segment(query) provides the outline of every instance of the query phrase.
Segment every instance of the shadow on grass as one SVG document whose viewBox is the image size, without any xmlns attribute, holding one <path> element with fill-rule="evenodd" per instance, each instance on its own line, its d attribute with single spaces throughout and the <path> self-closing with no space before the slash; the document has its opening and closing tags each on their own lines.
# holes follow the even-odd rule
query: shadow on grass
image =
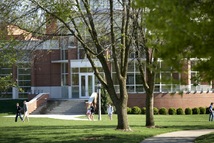
<svg viewBox="0 0 214 143">
<path fill-rule="evenodd" d="M 80 143 L 78 142 L 85 143 L 99 143 L 101 142 L 106 143 L 104 142 L 109 143 L 109 142 L 113 143 L 124 142 L 122 143 L 138 142 L 142 140 L 148 136 L 143 136 L 140 134 L 135 134 L 130 132 L 128 133 L 120 131 L 112 130 L 116 127 L 115 126 L 97 125 L 96 126 L 90 125 L 74 125 L 70 126 L 30 126 L 8 127 L 7 126 L 6 131 L 4 127 L 0 127 L 1 134 L 0 135 L 0 142 L 7 143 L 15 142 L 30 143 L 46 143 L 50 142 L 57 143 Z"/>
</svg>

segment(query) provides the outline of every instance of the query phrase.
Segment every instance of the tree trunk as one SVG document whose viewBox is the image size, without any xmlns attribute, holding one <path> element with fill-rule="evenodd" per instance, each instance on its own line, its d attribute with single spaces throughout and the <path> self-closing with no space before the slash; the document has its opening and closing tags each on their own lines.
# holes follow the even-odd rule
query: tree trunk
<svg viewBox="0 0 214 143">
<path fill-rule="evenodd" d="M 154 96 L 152 92 L 152 94 L 148 93 L 146 95 L 146 126 L 149 127 L 154 127 L 155 126 L 154 121 L 154 115 L 153 112 L 154 114 L 153 108 L 154 100 Z"/>
<path fill-rule="evenodd" d="M 131 130 L 130 129 L 128 123 L 127 108 L 127 99 L 126 101 L 122 102 L 124 103 L 118 104 L 115 105 L 118 119 L 118 122 L 117 129 L 121 129 L 127 131 Z"/>
<path fill-rule="evenodd" d="M 118 123 L 116 129 L 127 131 L 130 131 L 131 130 L 128 123 L 127 108 L 128 99 L 128 95 L 126 87 L 126 83 L 125 80 L 121 80 L 120 85 L 120 93 L 118 94 L 117 95 L 114 89 L 114 87 L 110 88 L 107 89 L 109 90 L 107 90 L 109 94 L 110 95 L 114 105 L 116 107 L 117 119 L 118 117 L 117 121 Z"/>
</svg>

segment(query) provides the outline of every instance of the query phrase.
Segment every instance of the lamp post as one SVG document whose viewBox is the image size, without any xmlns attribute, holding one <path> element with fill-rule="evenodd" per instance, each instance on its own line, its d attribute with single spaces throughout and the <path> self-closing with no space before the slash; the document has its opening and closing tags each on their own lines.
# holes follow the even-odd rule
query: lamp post
<svg viewBox="0 0 214 143">
<path fill-rule="evenodd" d="M 101 121 L 101 83 L 98 83 L 97 85 L 98 91 L 98 95 L 99 101 L 98 102 L 99 106 L 98 115 L 98 120 Z"/>
</svg>

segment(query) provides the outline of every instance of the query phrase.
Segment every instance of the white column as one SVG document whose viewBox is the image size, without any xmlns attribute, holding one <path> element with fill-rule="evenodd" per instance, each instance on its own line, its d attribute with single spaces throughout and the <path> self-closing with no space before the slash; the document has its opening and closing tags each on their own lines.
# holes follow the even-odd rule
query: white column
<svg viewBox="0 0 214 143">
<path fill-rule="evenodd" d="M 14 99 L 18 99 L 18 95 L 19 91 L 18 93 L 18 88 L 14 87 L 12 89 L 12 98 Z"/>
</svg>

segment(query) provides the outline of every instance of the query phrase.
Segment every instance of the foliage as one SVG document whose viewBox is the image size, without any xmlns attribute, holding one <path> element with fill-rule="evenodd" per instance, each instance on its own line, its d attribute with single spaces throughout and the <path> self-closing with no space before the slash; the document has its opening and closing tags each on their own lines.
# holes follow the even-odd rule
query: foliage
<svg viewBox="0 0 214 143">
<path fill-rule="evenodd" d="M 104 113 L 102 114 L 107 113 L 108 102 L 109 103 L 112 105 L 113 105 L 108 93 L 107 93 L 105 89 L 101 88 L 101 113 Z"/>
<path fill-rule="evenodd" d="M 170 115 L 175 115 L 176 113 L 176 109 L 171 107 L 171 108 L 168 109 L 169 116 Z"/>
<path fill-rule="evenodd" d="M 200 76 L 205 80 L 211 81 L 214 77 L 213 73 L 214 67 L 214 54 L 213 56 L 214 50 L 212 47 L 214 46 L 214 32 L 213 28 L 214 23 L 214 19 L 213 15 L 214 11 L 214 1 L 210 0 L 202 0 L 198 1 L 192 0 L 187 1 L 185 0 L 166 0 L 162 1 L 152 0 L 147 1 L 145 0 L 137 0 L 139 6 L 144 8 L 146 12 L 146 17 L 145 19 L 148 31 L 157 37 L 158 42 L 154 43 L 159 45 L 159 56 L 170 65 L 177 69 L 177 70 L 181 70 L 181 65 L 184 58 L 198 58 L 197 63 L 194 67 L 194 70 L 200 71 Z M 203 59 L 206 58 L 206 60 Z"/>
<path fill-rule="evenodd" d="M 192 113 L 192 112 L 191 108 L 186 108 L 185 111 L 186 116 L 187 115 L 191 115 Z"/>
<path fill-rule="evenodd" d="M 32 33 L 33 36 L 38 37 L 42 40 L 45 39 L 58 39 L 58 36 L 62 36 L 59 38 L 67 38 L 72 35 L 77 42 L 77 47 L 81 47 L 84 51 L 85 56 L 91 64 L 92 69 L 96 77 L 96 82 L 99 81 L 104 89 L 107 91 L 117 111 L 120 112 L 118 120 L 120 120 L 117 125 L 118 129 L 122 129 L 129 130 L 127 114 L 121 114 L 126 110 L 128 98 L 128 94 L 126 88 L 126 79 L 129 60 L 128 60 L 131 49 L 131 45 L 133 38 L 131 38 L 134 32 L 132 26 L 134 22 L 129 14 L 136 11 L 131 7 L 131 3 L 126 3 L 126 1 L 119 2 L 111 0 L 103 2 L 99 1 L 94 2 L 88 1 L 81 1 L 77 0 L 73 1 L 57 1 L 29 0 L 21 1 L 15 0 L 13 1 L 0 2 L 0 7 L 3 9 L 2 14 L 6 23 L 15 25 L 22 29 L 24 29 L 28 32 Z M 109 58 L 111 58 L 113 64 L 112 66 L 115 70 L 117 76 L 115 76 L 120 91 L 118 95 L 114 87 L 115 83 L 111 75 L 111 68 L 109 68 Z M 108 10 L 100 11 L 100 5 L 108 6 Z M 120 12 L 113 7 L 116 5 L 120 7 Z M 106 52 L 111 53 L 110 56 L 106 56 Z M 105 110 L 105 105 L 103 105 L 101 110 Z M 97 63 L 101 64 L 101 68 L 97 66 Z M 52 26 L 57 23 L 57 26 Z"/>
<path fill-rule="evenodd" d="M 210 113 L 209 108 L 208 106 L 206 109 L 206 114 L 209 114 Z"/>
<path fill-rule="evenodd" d="M 200 114 L 206 114 L 206 108 L 204 107 L 200 107 L 199 106 Z"/>
<path fill-rule="evenodd" d="M 168 113 L 167 109 L 164 107 L 163 107 L 159 109 L 159 114 L 162 115 L 167 115 Z"/>
<path fill-rule="evenodd" d="M 15 114 L 16 112 L 16 103 L 19 103 L 22 108 L 24 99 L 21 100 L 0 100 L 0 113 Z"/>
<path fill-rule="evenodd" d="M 153 109 L 154 111 L 154 115 L 158 115 L 159 111 L 158 108 L 154 107 Z"/>
<path fill-rule="evenodd" d="M 128 107 L 127 108 L 127 113 L 130 114 L 132 113 L 132 108 Z"/>
<path fill-rule="evenodd" d="M 133 108 L 132 106 L 132 110 L 131 113 L 134 114 L 141 114 L 141 110 L 138 106 L 134 106 Z"/>
<path fill-rule="evenodd" d="M 200 114 L 200 109 L 195 107 L 195 108 L 192 109 L 192 114 Z"/>
<path fill-rule="evenodd" d="M 146 114 L 146 107 L 143 107 L 141 110 L 141 114 Z"/>
<path fill-rule="evenodd" d="M 178 108 L 176 111 L 177 115 L 184 115 L 184 112 L 182 108 Z"/>
</svg>

